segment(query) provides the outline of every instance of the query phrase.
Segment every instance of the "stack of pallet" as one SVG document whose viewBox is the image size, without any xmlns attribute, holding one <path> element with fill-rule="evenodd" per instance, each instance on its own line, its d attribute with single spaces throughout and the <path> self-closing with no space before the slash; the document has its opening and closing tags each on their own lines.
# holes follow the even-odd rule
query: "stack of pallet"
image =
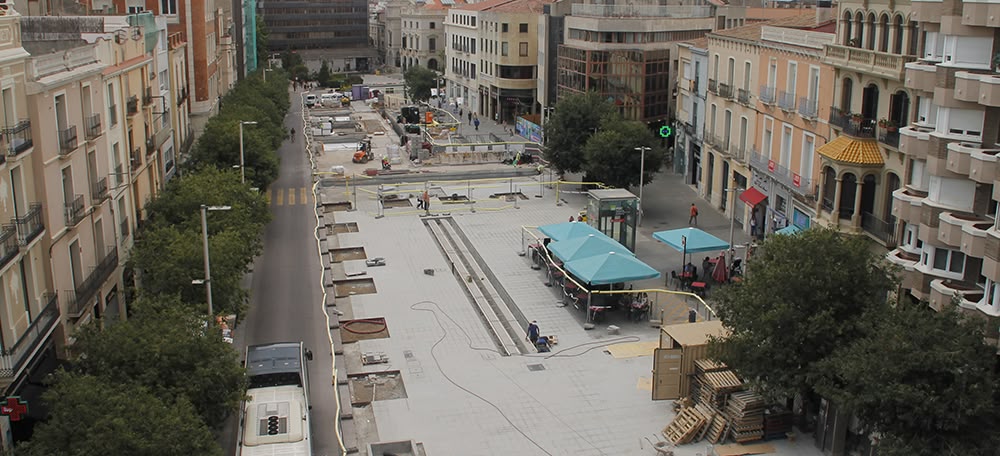
<svg viewBox="0 0 1000 456">
<path fill-rule="evenodd" d="M 783 407 L 773 407 L 765 411 L 764 424 L 764 439 L 769 440 L 773 439 L 786 438 L 788 433 L 792 431 L 792 413 Z"/>
<path fill-rule="evenodd" d="M 696 442 L 702 439 L 707 435 L 714 435 L 713 425 L 716 417 L 722 415 L 718 411 L 700 404 L 698 404 L 693 407 L 684 407 L 670 423 L 663 430 L 663 436 L 668 440 L 675 445 L 681 445 L 692 442 Z"/>
<path fill-rule="evenodd" d="M 760 395 L 747 391 L 732 393 L 727 401 L 726 414 L 732 430 L 732 435 L 735 441 L 741 443 L 760 440 L 764 437 L 764 417 L 765 401 Z"/>
<path fill-rule="evenodd" d="M 728 369 L 719 371 L 704 373 L 699 380 L 699 393 L 698 402 L 721 410 L 725 408 L 727 398 L 733 393 L 744 390 L 745 389 L 744 382 L 738 378 L 732 370 Z"/>
</svg>

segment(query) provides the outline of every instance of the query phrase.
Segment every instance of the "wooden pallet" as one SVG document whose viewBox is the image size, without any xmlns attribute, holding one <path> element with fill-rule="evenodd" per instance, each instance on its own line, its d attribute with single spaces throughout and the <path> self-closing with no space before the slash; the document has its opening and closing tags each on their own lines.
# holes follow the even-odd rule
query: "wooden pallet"
<svg viewBox="0 0 1000 456">
<path fill-rule="evenodd" d="M 703 374 L 704 383 L 711 388 L 718 391 L 726 391 L 733 392 L 738 391 L 744 388 L 744 382 L 738 378 L 732 370 L 727 369 L 720 371 L 710 372 Z"/>
<path fill-rule="evenodd" d="M 673 444 L 678 445 L 690 442 L 706 423 L 705 417 L 694 407 L 689 407 L 681 410 L 671 423 L 663 429 L 662 433 L 665 438 Z"/>
<path fill-rule="evenodd" d="M 715 361 L 705 358 L 699 359 L 694 362 L 696 371 L 696 373 L 703 373 L 714 372 L 728 369 L 728 367 L 723 363 Z"/>
<path fill-rule="evenodd" d="M 707 434 L 708 441 L 713 444 L 719 443 L 724 437 L 729 426 L 730 425 L 722 413 L 716 415 L 710 425 L 708 426 L 709 430 Z"/>
<path fill-rule="evenodd" d="M 763 439 L 764 434 L 764 416 L 765 400 L 754 392 L 743 391 L 730 394 L 725 411 L 731 428 L 731 433 L 735 441 L 741 443 Z"/>
<path fill-rule="evenodd" d="M 702 427 L 694 441 L 701 441 L 705 436 L 709 430 L 709 424 L 713 422 L 715 417 L 720 414 L 718 411 L 703 404 L 696 405 L 696 409 L 705 419 L 705 425 Z"/>
</svg>

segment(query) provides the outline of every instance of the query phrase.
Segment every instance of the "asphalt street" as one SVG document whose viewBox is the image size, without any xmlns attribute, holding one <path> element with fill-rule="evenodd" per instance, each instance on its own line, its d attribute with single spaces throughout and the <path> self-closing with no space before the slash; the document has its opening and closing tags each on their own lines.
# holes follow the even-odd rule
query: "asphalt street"
<svg viewBox="0 0 1000 456">
<path fill-rule="evenodd" d="M 274 218 L 263 233 L 263 253 L 256 261 L 250 284 L 251 298 L 248 316 L 236 330 L 238 348 L 243 351 L 247 345 L 292 341 L 302 341 L 314 354 L 314 360 L 308 364 L 311 402 L 311 435 L 314 454 L 324 456 L 341 455 L 335 431 L 336 402 L 332 380 L 332 355 L 322 297 L 321 270 L 314 233 L 316 225 L 311 193 L 306 191 L 312 184 L 309 160 L 303 149 L 301 96 L 294 92 L 291 96 L 291 109 L 285 121 L 285 128 L 295 128 L 298 136 L 294 143 L 286 140 L 278 151 L 281 160 L 279 176 L 270 188 L 287 190 L 291 198 L 300 193 L 299 204 L 282 204 L 272 201 L 270 208 Z M 227 455 L 236 454 L 235 432 L 232 432 L 225 450 Z"/>
</svg>

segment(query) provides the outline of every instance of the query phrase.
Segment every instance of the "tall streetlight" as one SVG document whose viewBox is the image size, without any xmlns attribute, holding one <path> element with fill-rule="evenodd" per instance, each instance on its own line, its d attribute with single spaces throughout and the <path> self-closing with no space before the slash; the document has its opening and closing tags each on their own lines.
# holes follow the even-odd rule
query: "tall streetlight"
<svg viewBox="0 0 1000 456">
<path fill-rule="evenodd" d="M 244 121 L 240 121 L 240 161 L 241 183 L 245 184 L 245 169 L 244 146 L 244 140 L 243 129 L 244 125 L 257 125 L 257 121 Z"/>
<path fill-rule="evenodd" d="M 207 301 L 209 318 L 211 319 L 214 314 L 211 284 L 210 260 L 209 251 L 207 223 L 207 211 L 226 211 L 231 210 L 231 206 L 214 206 L 200 205 L 201 215 L 201 219 L 203 239 L 204 273 L 205 275 L 203 280 L 198 280 L 191 282 L 195 284 L 204 284 L 206 289 Z"/>
<path fill-rule="evenodd" d="M 641 225 L 642 221 L 643 211 L 642 207 L 643 201 L 642 194 L 643 196 L 644 172 L 644 156 L 646 151 L 650 151 L 651 147 L 641 146 L 634 149 L 641 152 L 640 176 L 639 191 L 638 218 L 637 225 Z"/>
</svg>

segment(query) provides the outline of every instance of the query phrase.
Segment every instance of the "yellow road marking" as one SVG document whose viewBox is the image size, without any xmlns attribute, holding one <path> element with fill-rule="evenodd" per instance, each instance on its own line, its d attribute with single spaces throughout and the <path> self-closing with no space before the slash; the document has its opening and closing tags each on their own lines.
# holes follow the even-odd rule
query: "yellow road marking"
<svg viewBox="0 0 1000 456">
<path fill-rule="evenodd" d="M 278 207 L 279 206 L 283 205 L 283 189 L 278 188 L 280 189 L 275 189 L 275 203 Z"/>
<path fill-rule="evenodd" d="M 311 199 L 307 192 L 307 187 L 302 187 L 300 190 L 300 199 L 302 203 L 303 204 L 307 204 L 309 203 Z"/>
<path fill-rule="evenodd" d="M 295 189 L 289 187 L 288 192 L 288 205 L 294 205 L 296 204 L 295 195 Z"/>
</svg>

